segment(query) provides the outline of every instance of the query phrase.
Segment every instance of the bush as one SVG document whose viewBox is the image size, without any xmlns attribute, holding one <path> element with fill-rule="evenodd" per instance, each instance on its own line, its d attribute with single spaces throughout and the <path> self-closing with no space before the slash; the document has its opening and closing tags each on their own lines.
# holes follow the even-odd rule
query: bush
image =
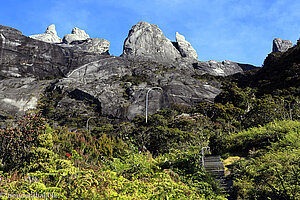
<svg viewBox="0 0 300 200">
<path fill-rule="evenodd" d="M 35 159 L 38 159 L 37 154 L 41 153 L 44 156 L 48 155 L 48 149 L 53 146 L 52 135 L 51 136 L 52 129 L 46 124 L 45 119 L 35 114 L 26 114 L 23 120 L 21 120 L 16 128 L 12 128 L 0 129 L 0 144 L 1 142 L 0 151 L 1 151 L 0 158 L 0 170 L 7 172 L 10 170 L 22 169 L 30 164 L 35 162 Z"/>
<path fill-rule="evenodd" d="M 233 134 L 223 140 L 219 146 L 219 150 L 222 152 L 238 152 L 243 155 L 248 155 L 250 150 L 267 149 L 274 147 L 279 148 L 286 148 L 288 147 L 299 148 L 300 141 L 299 137 L 300 129 L 300 122 L 296 121 L 276 121 L 278 122 L 273 122 L 261 127 L 256 127 L 248 129 L 249 130 L 242 131 L 237 134 Z"/>
<path fill-rule="evenodd" d="M 243 159 L 235 163 L 233 167 L 232 172 L 233 176 L 236 181 L 234 183 L 234 195 L 236 199 L 281 199 L 300 199 L 300 182 L 298 178 L 300 174 L 300 150 L 296 149 L 292 150 L 288 149 L 288 150 L 271 151 L 254 159 L 248 160 Z"/>
</svg>

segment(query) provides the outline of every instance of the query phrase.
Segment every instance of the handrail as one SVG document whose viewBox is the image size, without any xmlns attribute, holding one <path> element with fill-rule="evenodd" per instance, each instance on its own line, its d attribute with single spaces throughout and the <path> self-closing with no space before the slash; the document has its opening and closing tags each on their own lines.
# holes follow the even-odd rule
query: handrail
<svg viewBox="0 0 300 200">
<path fill-rule="evenodd" d="M 157 89 L 164 90 L 160 87 L 151 87 L 153 88 L 149 88 L 146 94 L 145 110 L 145 121 L 147 124 L 148 118 L 148 97 L 151 90 Z"/>
<path fill-rule="evenodd" d="M 204 166 L 204 160 L 205 156 L 209 151 L 210 153 L 210 147 L 202 147 L 201 151 L 202 157 L 201 155 L 202 163 L 203 168 Z"/>
<path fill-rule="evenodd" d="M 89 123 L 89 120 L 97 117 L 91 117 L 89 118 L 88 119 L 86 123 L 86 130 L 89 131 L 89 126 L 88 128 Z"/>
</svg>

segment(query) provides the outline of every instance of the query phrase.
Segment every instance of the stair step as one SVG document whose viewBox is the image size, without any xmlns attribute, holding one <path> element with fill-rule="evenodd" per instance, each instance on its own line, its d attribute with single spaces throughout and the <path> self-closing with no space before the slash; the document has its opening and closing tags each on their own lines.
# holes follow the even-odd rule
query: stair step
<svg viewBox="0 0 300 200">
<path fill-rule="evenodd" d="M 219 164 L 220 165 L 216 164 L 204 164 L 204 166 L 209 167 L 220 167 L 224 168 L 224 166 Z"/>
<path fill-rule="evenodd" d="M 225 178 L 225 171 L 223 163 L 221 161 L 221 157 L 218 155 L 208 155 L 210 156 L 205 156 L 203 160 L 201 161 L 204 161 L 204 166 L 203 166 L 206 172 L 210 174 L 214 178 L 218 185 L 222 193 L 230 193 L 232 184 L 232 180 L 229 180 Z M 230 197 L 227 199 L 231 199 Z"/>
<path fill-rule="evenodd" d="M 219 159 L 205 159 L 203 160 L 207 162 L 212 161 L 221 162 L 221 160 Z"/>
<path fill-rule="evenodd" d="M 203 167 L 207 170 L 209 169 L 216 170 L 224 170 L 224 167 L 220 166 L 205 166 Z"/>
<path fill-rule="evenodd" d="M 204 165 L 204 168 L 211 168 L 220 169 L 224 169 L 224 166 L 222 165 Z"/>
<path fill-rule="evenodd" d="M 209 164 L 222 165 L 224 164 L 221 162 L 205 162 L 205 165 Z"/>
</svg>

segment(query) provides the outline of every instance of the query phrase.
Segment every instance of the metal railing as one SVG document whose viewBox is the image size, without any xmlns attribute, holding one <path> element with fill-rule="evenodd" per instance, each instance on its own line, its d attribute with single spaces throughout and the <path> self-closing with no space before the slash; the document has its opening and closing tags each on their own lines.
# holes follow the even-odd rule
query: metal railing
<svg viewBox="0 0 300 200">
<path fill-rule="evenodd" d="M 201 152 L 202 165 L 204 168 L 204 162 L 205 154 L 206 156 L 209 152 L 210 154 L 210 147 L 202 147 Z"/>
<path fill-rule="evenodd" d="M 145 121 L 147 124 L 148 118 L 148 99 L 150 91 L 155 89 L 164 90 L 160 87 L 153 87 L 149 89 L 148 90 L 146 94 L 146 100 L 145 105 L 146 103 L 145 108 Z"/>
</svg>

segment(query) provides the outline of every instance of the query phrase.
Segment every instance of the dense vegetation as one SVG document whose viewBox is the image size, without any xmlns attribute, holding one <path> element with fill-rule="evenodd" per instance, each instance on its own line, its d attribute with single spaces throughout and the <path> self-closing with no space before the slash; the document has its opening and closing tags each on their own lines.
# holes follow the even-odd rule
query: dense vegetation
<svg viewBox="0 0 300 200">
<path fill-rule="evenodd" d="M 0 131 L 1 147 L 1 169 L 0 176 L 1 180 L 0 187 L 1 193 L 18 194 L 50 194 L 54 197 L 61 199 L 116 199 L 192 199 L 225 199 L 218 191 L 217 187 L 213 180 L 201 170 L 199 163 L 200 156 L 199 151 L 200 146 L 188 145 L 194 138 L 189 138 L 183 130 L 163 127 L 158 124 L 154 129 L 149 141 L 157 139 L 156 131 L 162 131 L 166 134 L 161 137 L 160 145 L 153 147 L 153 151 L 157 153 L 155 159 L 150 152 L 143 149 L 138 149 L 143 143 L 143 139 L 139 140 L 138 130 L 144 126 L 135 128 L 130 124 L 110 125 L 94 128 L 91 132 L 79 131 L 70 132 L 65 128 L 59 127 L 55 129 L 49 126 L 44 118 L 37 114 L 27 114 L 16 128 L 7 128 Z M 169 151 L 165 147 L 161 146 L 167 138 L 175 135 L 174 141 L 169 141 L 168 145 Z M 180 151 L 172 146 L 180 147 L 186 151 Z M 157 154 L 162 151 L 165 154 Z M 202 139 L 197 140 L 200 144 Z M 149 128 L 144 127 L 145 131 Z"/>
<path fill-rule="evenodd" d="M 265 67 L 253 75 L 247 75 L 242 79 L 223 79 L 213 78 L 213 81 L 222 81 L 223 91 L 216 98 L 214 103 L 201 103 L 195 107 L 175 105 L 171 108 L 161 110 L 149 117 L 148 124 L 143 116 L 136 116 L 133 122 L 111 123 L 96 113 L 90 116 L 76 116 L 71 113 L 59 113 L 56 107 L 56 98 L 62 97 L 58 90 L 48 93 L 41 99 L 39 109 L 26 115 L 17 126 L 0 129 L 0 193 L 13 194 L 50 194 L 50 199 L 226 199 L 227 195 L 222 193 L 212 177 L 202 170 L 201 163 L 201 147 L 210 146 L 214 154 L 220 154 L 226 163 L 227 173 L 234 181 L 231 197 L 235 199 L 300 199 L 300 124 L 299 73 L 299 45 L 284 53 L 270 54 L 265 62 Z M 98 116 L 90 121 L 90 130 L 84 129 L 86 120 L 92 116 Z M 133 77 L 123 77 L 127 81 L 136 82 L 140 80 Z M 94 102 L 87 102 L 93 111 Z M 1 195 L 0 199 L 10 199 Z M 274 71 L 270 70 L 274 65 Z"/>
</svg>

